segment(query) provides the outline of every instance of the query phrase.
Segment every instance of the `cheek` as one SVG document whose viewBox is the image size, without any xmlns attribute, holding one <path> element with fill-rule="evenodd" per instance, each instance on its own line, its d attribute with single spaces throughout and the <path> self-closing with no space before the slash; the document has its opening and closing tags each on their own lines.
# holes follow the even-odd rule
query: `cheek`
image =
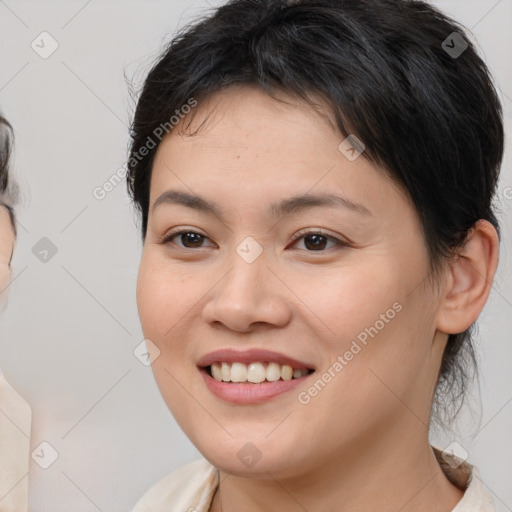
<svg viewBox="0 0 512 512">
<path fill-rule="evenodd" d="M 191 369 L 179 363 L 192 360 L 192 351 L 195 344 L 189 343 L 191 336 L 192 318 L 201 306 L 200 300 L 204 292 L 204 286 L 192 275 L 187 275 L 177 266 L 170 265 L 164 256 L 155 251 L 145 250 L 142 257 L 137 280 L 137 306 L 144 337 L 151 340 L 160 350 L 160 355 L 151 365 L 159 383 L 163 378 L 162 384 L 173 387 L 173 381 L 169 373 L 183 380 L 185 372 Z"/>
<path fill-rule="evenodd" d="M 406 395 L 418 376 L 428 364 L 430 349 L 435 323 L 435 300 L 420 286 L 411 293 L 414 283 L 419 282 L 420 271 L 408 274 L 393 266 L 376 268 L 365 267 L 363 272 L 356 268 L 340 273 L 318 286 L 302 287 L 297 293 L 307 297 L 314 313 L 322 321 L 321 331 L 325 334 L 319 337 L 318 342 L 327 356 L 324 371 L 330 368 L 336 376 L 334 386 L 328 386 L 334 394 L 328 398 L 338 402 L 342 401 L 353 410 L 358 408 L 360 403 L 373 404 L 378 408 L 383 404 L 389 406 L 388 399 L 396 400 L 388 387 L 399 395 Z"/>
<path fill-rule="evenodd" d="M 294 292 L 300 297 L 304 297 L 304 301 L 310 309 L 308 317 L 318 319 L 319 332 L 326 333 L 321 337 L 329 348 L 329 352 L 335 351 L 336 355 L 348 349 L 352 340 L 358 339 L 363 343 L 370 336 L 368 329 L 375 334 L 390 330 L 389 326 L 397 322 L 403 302 L 402 283 L 392 269 L 382 267 L 375 270 L 374 265 L 363 265 L 335 270 L 320 280 L 296 278 Z"/>
<path fill-rule="evenodd" d="M 191 369 L 185 369 L 179 362 L 185 359 L 186 344 L 180 343 L 180 339 L 186 340 L 185 336 L 180 336 L 180 330 L 185 324 L 186 314 L 191 310 L 188 304 L 192 301 L 186 295 L 185 290 L 194 288 L 186 284 L 178 274 L 170 273 L 168 265 L 164 265 L 158 255 L 145 249 L 141 261 L 138 274 L 136 295 L 139 315 L 144 337 L 152 341 L 160 349 L 160 354 L 153 362 L 151 366 L 157 384 L 161 394 L 173 414 L 180 416 L 180 412 L 187 403 L 187 397 L 179 383 L 186 382 L 186 373 Z"/>
<path fill-rule="evenodd" d="M 143 330 L 145 334 L 154 336 L 156 341 L 161 340 L 172 327 L 176 323 L 185 316 L 190 307 L 191 300 L 187 291 L 193 290 L 192 284 L 186 284 L 184 277 L 174 271 L 157 255 L 145 250 L 142 257 L 137 280 L 137 306 Z"/>
</svg>

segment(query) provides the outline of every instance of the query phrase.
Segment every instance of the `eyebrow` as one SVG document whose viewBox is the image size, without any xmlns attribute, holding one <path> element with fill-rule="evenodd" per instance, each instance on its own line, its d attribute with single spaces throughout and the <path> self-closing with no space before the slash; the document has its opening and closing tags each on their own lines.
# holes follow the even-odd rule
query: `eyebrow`
<svg viewBox="0 0 512 512">
<path fill-rule="evenodd" d="M 269 208 L 269 214 L 275 217 L 278 217 L 305 210 L 315 207 L 338 207 L 340 206 L 364 215 L 372 215 L 371 211 L 363 205 L 348 199 L 342 195 L 331 193 L 320 193 L 312 194 L 309 193 L 301 195 L 297 195 L 271 204 Z M 172 190 L 168 190 L 159 196 L 156 200 L 152 208 L 153 212 L 159 206 L 163 204 L 176 204 L 214 215 L 223 220 L 222 207 L 217 203 L 206 199 L 198 195 L 182 191 Z"/>
</svg>

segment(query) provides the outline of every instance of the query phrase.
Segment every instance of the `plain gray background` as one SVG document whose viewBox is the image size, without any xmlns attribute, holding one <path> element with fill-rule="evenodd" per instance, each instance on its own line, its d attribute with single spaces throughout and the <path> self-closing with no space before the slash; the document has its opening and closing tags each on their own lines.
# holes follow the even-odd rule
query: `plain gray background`
<svg viewBox="0 0 512 512">
<path fill-rule="evenodd" d="M 136 1 L 52 1 L 0 0 L 0 107 L 16 129 L 15 172 L 23 193 L 18 211 L 20 224 L 9 303 L 0 323 L 1 363 L 4 372 L 33 408 L 32 450 L 46 440 L 60 455 L 46 471 L 31 463 L 30 488 L 31 512 L 116 512 L 129 510 L 148 487 L 173 469 L 200 455 L 176 425 L 159 394 L 150 369 L 138 362 L 132 351 L 143 339 L 138 319 L 135 298 L 136 275 L 141 249 L 140 236 L 123 181 L 100 201 L 92 194 L 123 166 L 127 157 L 128 127 L 133 109 L 124 73 L 139 85 L 161 48 L 177 28 L 213 4 L 198 0 Z M 503 232 L 500 265 L 490 299 L 480 318 L 481 402 L 475 397 L 473 410 L 466 409 L 454 432 L 438 435 L 433 441 L 441 448 L 456 440 L 469 454 L 469 460 L 478 466 L 483 480 L 493 494 L 499 512 L 512 510 L 512 441 L 512 379 L 510 375 L 512 318 L 511 264 L 512 200 L 511 146 L 509 142 L 500 185 L 499 202 Z M 508 134 L 512 116 L 512 70 L 510 65 L 512 0 L 449 0 L 435 3 L 471 29 L 497 81 L 506 114 Z M 58 44 L 56 52 L 44 59 L 30 46 L 35 39 L 41 53 Z M 41 260 L 43 250 L 47 250 L 46 262 Z"/>
</svg>

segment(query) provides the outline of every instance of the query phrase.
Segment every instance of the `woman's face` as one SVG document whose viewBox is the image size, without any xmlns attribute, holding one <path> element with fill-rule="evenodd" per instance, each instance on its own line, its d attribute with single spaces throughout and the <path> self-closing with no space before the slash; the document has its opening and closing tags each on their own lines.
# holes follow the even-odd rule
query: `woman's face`
<svg viewBox="0 0 512 512">
<path fill-rule="evenodd" d="M 15 238 L 14 232 L 9 213 L 6 207 L 0 205 L 0 295 L 4 297 L 7 293 L 7 287 L 9 283 L 10 273 L 10 263 L 14 246 Z"/>
<path fill-rule="evenodd" d="M 160 351 L 152 366 L 161 393 L 180 426 L 202 454 L 220 469 L 236 473 L 280 477 L 294 477 L 341 460 L 354 462 L 366 448 L 385 442 L 402 442 L 408 433 L 427 432 L 431 399 L 447 335 L 435 329 L 440 299 L 427 285 L 428 259 L 417 215 L 404 193 L 362 156 L 348 149 L 326 121 L 303 102 L 286 97 L 293 105 L 284 105 L 252 87 L 225 89 L 198 106 L 190 128 L 190 134 L 211 114 L 197 135 L 181 136 L 176 129 L 159 146 L 152 173 L 148 228 L 138 278 L 137 301 L 144 334 Z"/>
</svg>

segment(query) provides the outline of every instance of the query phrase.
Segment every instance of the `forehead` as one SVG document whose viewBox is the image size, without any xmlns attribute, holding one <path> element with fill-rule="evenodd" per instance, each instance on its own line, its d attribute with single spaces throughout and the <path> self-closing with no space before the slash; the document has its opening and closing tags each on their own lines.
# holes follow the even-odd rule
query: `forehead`
<svg viewBox="0 0 512 512">
<path fill-rule="evenodd" d="M 152 172 L 150 200 L 151 205 L 168 187 L 178 185 L 183 191 L 192 187 L 212 196 L 224 191 L 233 200 L 244 195 L 271 199 L 269 193 L 276 196 L 300 194 L 308 191 L 322 193 L 338 191 L 364 202 L 383 202 L 382 207 L 392 199 L 396 202 L 398 196 L 404 201 L 403 193 L 391 179 L 362 156 L 351 161 L 339 150 L 344 137 L 335 130 L 327 114 L 327 105 L 320 113 L 305 101 L 284 94 L 276 99 L 254 87 L 239 87 L 222 90 L 199 103 L 194 112 L 163 139 L 158 149 Z"/>
<path fill-rule="evenodd" d="M 311 95 L 310 99 L 314 105 L 296 96 L 280 91 L 270 94 L 253 85 L 226 87 L 206 97 L 185 117 L 169 135 L 168 139 L 181 135 L 199 145 L 216 140 L 222 145 L 222 140 L 226 139 L 238 142 L 238 148 L 255 146 L 258 142 L 263 141 L 268 145 L 270 151 L 274 145 L 271 140 L 278 144 L 287 140 L 288 144 L 284 149 L 289 149 L 298 136 L 302 135 L 318 142 L 329 134 L 336 142 L 340 136 L 337 132 L 330 108 L 324 100 L 317 95 Z M 265 126 L 265 132 L 260 131 Z M 280 135 L 276 140 L 275 134 Z"/>
</svg>

